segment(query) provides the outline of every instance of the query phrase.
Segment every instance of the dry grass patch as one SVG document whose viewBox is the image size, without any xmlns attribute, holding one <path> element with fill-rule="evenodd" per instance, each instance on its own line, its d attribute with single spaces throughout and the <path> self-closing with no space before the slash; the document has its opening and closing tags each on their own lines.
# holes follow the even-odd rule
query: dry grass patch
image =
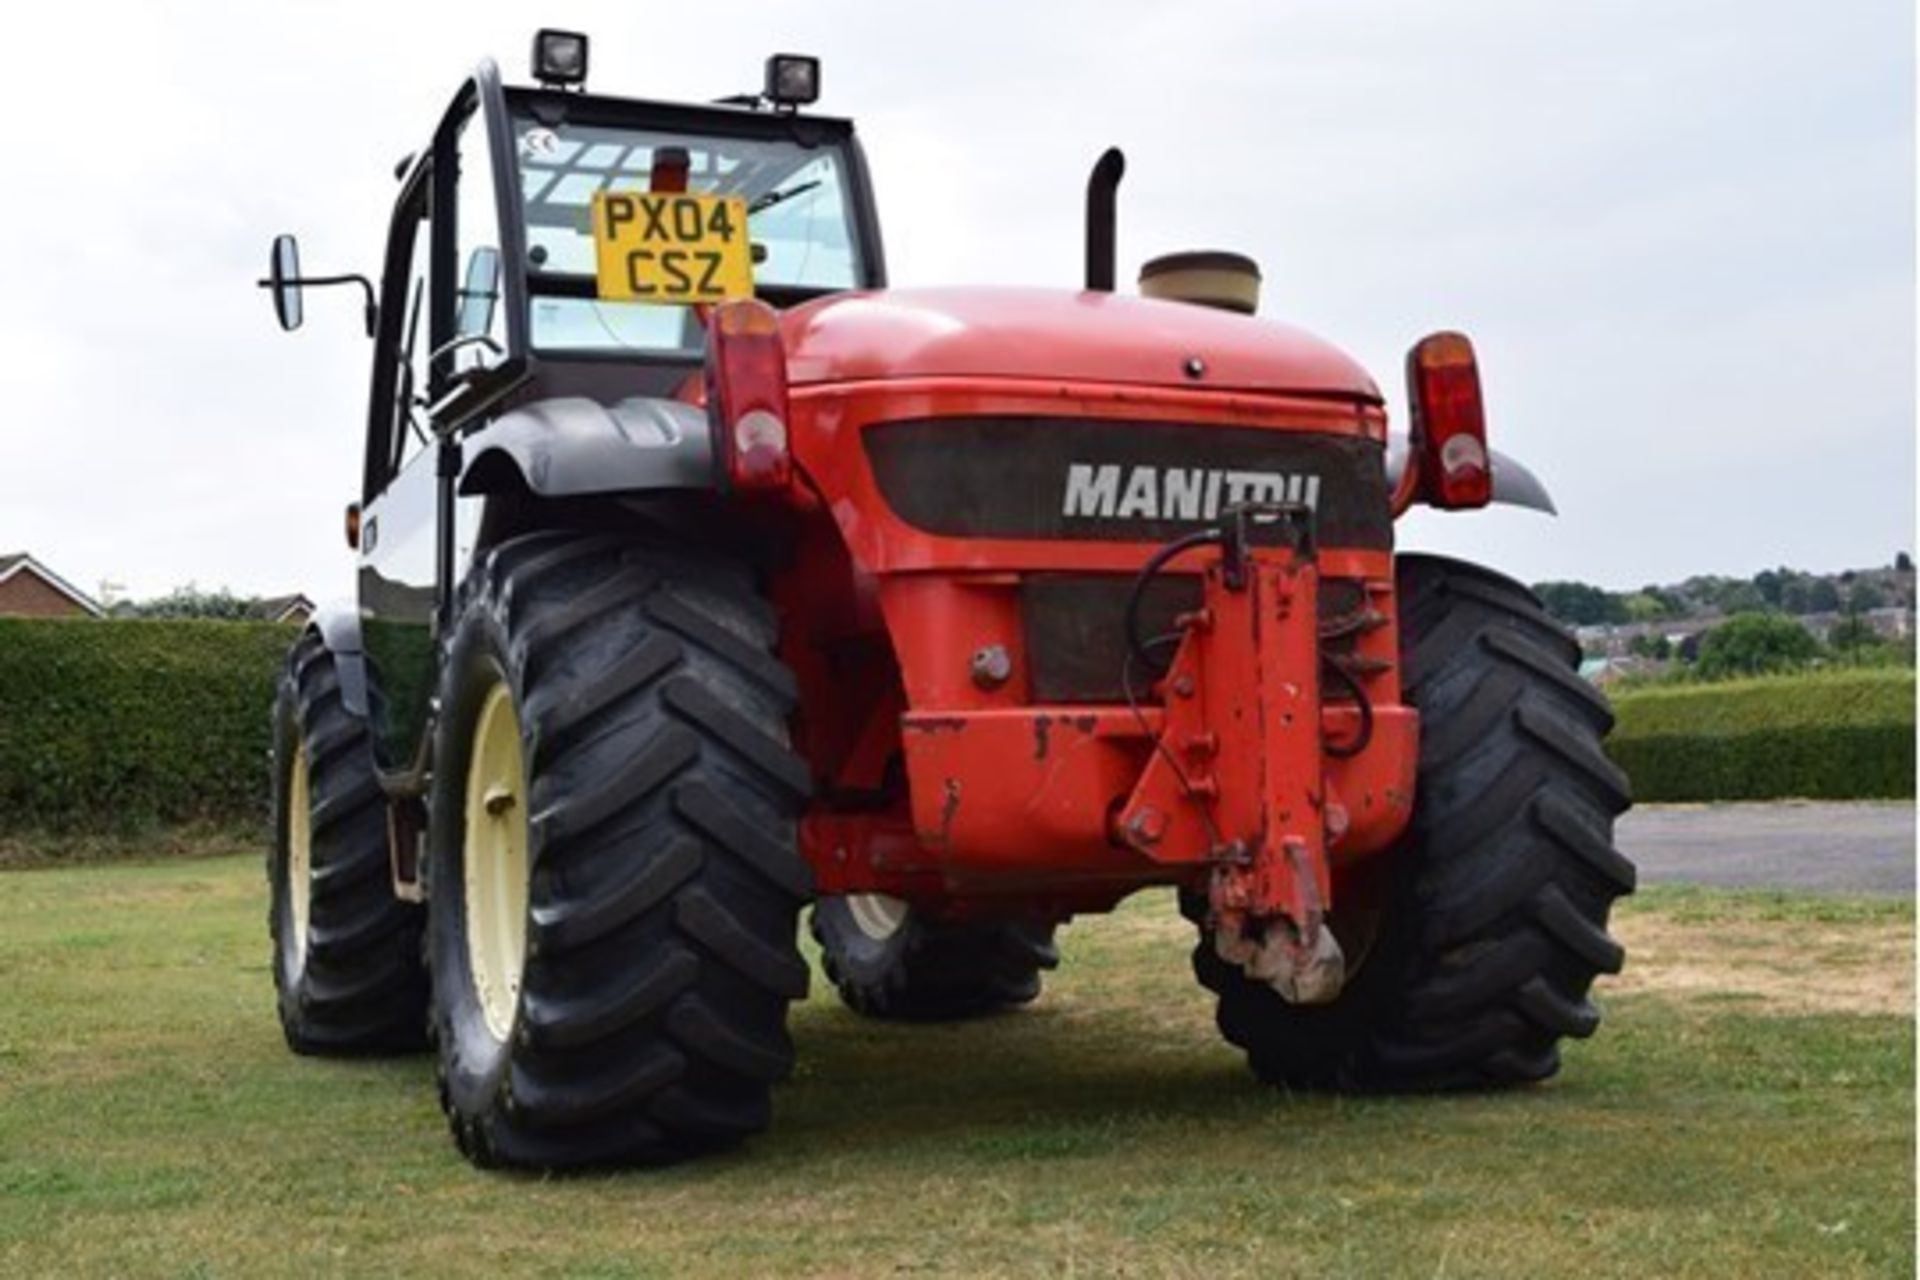
<svg viewBox="0 0 1920 1280">
<path fill-rule="evenodd" d="M 1771 1015 L 1832 1013 L 1909 1016 L 1914 1012 L 1915 935 L 1913 917 L 1840 923 L 1785 920 L 1735 919 L 1705 920 L 1655 911 L 1621 913 L 1612 930 L 1629 952 L 1624 973 L 1599 983 L 1600 998 L 1648 994 L 1687 1001 L 1732 1001 Z"/>
</svg>

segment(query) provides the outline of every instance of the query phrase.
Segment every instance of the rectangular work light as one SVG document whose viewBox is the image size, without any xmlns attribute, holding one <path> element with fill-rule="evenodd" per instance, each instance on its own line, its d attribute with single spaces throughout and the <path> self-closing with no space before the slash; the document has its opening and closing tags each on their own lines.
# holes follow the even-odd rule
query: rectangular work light
<svg viewBox="0 0 1920 1280">
<path fill-rule="evenodd" d="M 541 83 L 552 88 L 584 84 L 588 66 L 588 37 L 583 33 L 543 28 L 535 33 L 533 49 L 533 76 Z"/>
<path fill-rule="evenodd" d="M 820 61 L 817 57 L 789 54 L 776 54 L 767 59 L 764 97 L 775 103 L 790 107 L 813 103 L 818 99 L 820 86 Z"/>
</svg>

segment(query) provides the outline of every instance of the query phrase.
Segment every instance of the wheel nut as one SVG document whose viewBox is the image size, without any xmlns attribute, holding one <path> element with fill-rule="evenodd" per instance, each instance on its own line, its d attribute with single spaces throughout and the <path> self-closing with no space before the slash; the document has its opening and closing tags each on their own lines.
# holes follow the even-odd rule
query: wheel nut
<svg viewBox="0 0 1920 1280">
<path fill-rule="evenodd" d="M 980 688 L 988 690 L 996 689 L 1004 685 L 1011 675 L 1011 660 L 1004 646 L 996 644 L 982 647 L 973 654 L 970 664 L 970 670 L 973 682 Z"/>
</svg>

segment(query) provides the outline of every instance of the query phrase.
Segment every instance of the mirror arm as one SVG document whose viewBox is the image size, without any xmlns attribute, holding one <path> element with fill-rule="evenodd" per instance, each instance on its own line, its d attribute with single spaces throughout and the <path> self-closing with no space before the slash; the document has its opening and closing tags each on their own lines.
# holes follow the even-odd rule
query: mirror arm
<svg viewBox="0 0 1920 1280">
<path fill-rule="evenodd" d="M 377 330 L 377 306 L 373 285 L 368 278 L 357 273 L 325 276 L 304 276 L 279 282 L 285 285 L 307 287 L 322 287 L 345 284 L 359 284 L 364 296 L 364 318 L 367 337 L 373 337 Z M 257 281 L 257 287 L 271 289 L 275 287 L 275 282 L 269 278 Z"/>
</svg>

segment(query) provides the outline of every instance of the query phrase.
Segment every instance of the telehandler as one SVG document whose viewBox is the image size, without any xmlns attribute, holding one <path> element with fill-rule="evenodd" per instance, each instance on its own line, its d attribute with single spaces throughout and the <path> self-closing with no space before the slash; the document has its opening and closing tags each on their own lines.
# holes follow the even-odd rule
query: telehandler
<svg viewBox="0 0 1920 1280">
<path fill-rule="evenodd" d="M 1169 885 L 1197 932 L 1194 972 L 1218 1000 L 1218 1026 L 1263 1080 L 1300 1089 L 1427 1090 L 1531 1083 L 1557 1071 L 1561 1041 L 1596 1029 L 1590 982 L 1623 962 L 1606 917 L 1635 874 L 1611 840 L 1629 789 L 1600 747 L 1611 712 L 1575 671 L 1578 648 L 1524 587 L 1484 568 L 1396 549 L 1393 522 L 1411 507 L 1553 506 L 1526 468 L 1488 447 L 1476 351 L 1461 333 L 1435 332 L 1410 350 L 1408 430 L 1394 434 L 1375 380 L 1329 343 L 1258 315 L 1259 270 L 1232 252 L 1175 253 L 1146 264 L 1135 296 L 1115 290 L 1114 203 L 1125 162 L 1110 150 L 1091 172 L 1084 289 L 890 288 L 868 168 L 851 123 L 815 113 L 820 63 L 777 54 L 760 92 L 689 106 L 587 93 L 587 37 L 549 29 L 535 37 L 532 85 L 510 86 L 485 62 L 461 85 L 425 146 L 403 164 L 380 277 L 302 275 L 293 237 L 275 240 L 266 281 L 283 327 L 298 326 L 311 288 L 358 285 L 373 343 L 362 493 L 346 514 L 359 598 L 317 617 L 291 651 L 276 701 L 271 911 L 280 1020 L 296 1052 L 353 1055 L 434 1046 L 441 1101 L 458 1148 L 477 1164 L 550 1168 L 671 1160 L 730 1144 L 768 1125 L 771 1088 L 793 1065 L 786 1010 L 810 985 L 795 931 L 804 907 L 840 998 L 873 1018 L 952 1019 L 1034 1000 L 1061 921 Z"/>
</svg>

